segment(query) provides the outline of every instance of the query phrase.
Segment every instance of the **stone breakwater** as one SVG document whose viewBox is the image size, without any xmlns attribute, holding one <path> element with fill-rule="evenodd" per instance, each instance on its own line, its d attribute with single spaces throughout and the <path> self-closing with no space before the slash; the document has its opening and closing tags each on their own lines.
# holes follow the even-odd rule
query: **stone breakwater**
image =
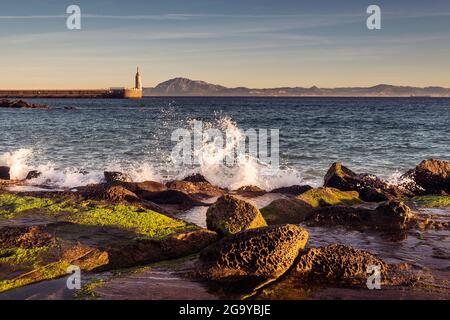
<svg viewBox="0 0 450 320">
<path fill-rule="evenodd" d="M 410 232 L 420 233 L 431 229 L 449 235 L 449 221 L 419 214 L 411 203 L 421 206 L 448 208 L 450 204 L 450 162 L 429 159 L 405 173 L 404 183 L 395 186 L 367 173 L 356 173 L 339 163 L 334 163 L 325 175 L 323 187 L 294 186 L 268 191 L 251 186 L 230 190 L 214 186 L 200 175 L 189 176 L 182 180 L 161 183 L 153 181 L 133 182 L 125 172 L 104 172 L 104 183 L 84 186 L 62 191 L 46 190 L 42 185 L 40 191 L 17 192 L 10 188 L 28 184 L 30 180 L 16 181 L 10 180 L 9 167 L 0 167 L 0 292 L 13 292 L 21 287 L 65 276 L 68 265 L 78 265 L 84 274 L 99 275 L 103 272 L 183 258 L 176 268 L 179 276 L 188 281 L 200 282 L 223 297 L 292 298 L 292 292 L 303 292 L 293 298 L 305 298 L 304 292 L 316 288 L 348 288 L 356 291 L 366 289 L 369 266 L 378 266 L 383 287 L 395 292 L 396 288 L 445 298 L 450 296 L 450 289 L 440 284 L 424 282 L 424 270 L 417 270 L 417 266 L 386 261 L 375 253 L 338 242 L 323 246 L 310 246 L 310 241 L 315 242 L 313 230 L 317 227 L 332 230 L 338 226 L 351 230 L 394 236 Z M 200 207 L 206 210 L 206 229 L 178 218 L 183 214 Z M 261 208 L 254 206 L 253 199 L 276 194 L 276 200 Z M 445 252 L 438 252 L 440 259 L 450 259 Z M 39 176 L 40 172 L 29 172 L 28 179 Z M 108 281 L 103 281 L 100 287 L 108 288 Z M 363 293 L 355 297 L 365 297 Z"/>
</svg>

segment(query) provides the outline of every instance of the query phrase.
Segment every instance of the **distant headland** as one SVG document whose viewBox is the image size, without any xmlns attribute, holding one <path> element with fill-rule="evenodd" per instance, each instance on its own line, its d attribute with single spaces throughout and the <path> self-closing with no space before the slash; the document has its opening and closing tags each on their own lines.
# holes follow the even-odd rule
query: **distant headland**
<svg viewBox="0 0 450 320">
<path fill-rule="evenodd" d="M 450 88 L 436 87 L 426 87 L 398 86 L 382 84 L 370 87 L 353 87 L 331 88 L 319 88 L 315 86 L 307 88 L 303 87 L 288 87 L 257 89 L 242 87 L 228 88 L 224 86 L 212 84 L 202 81 L 192 80 L 185 78 L 175 78 L 159 84 L 153 88 L 144 88 L 144 96 L 233 96 L 294 97 L 398 97 L 450 97 Z"/>
<path fill-rule="evenodd" d="M 290 87 L 268 88 L 257 89 L 257 88 L 238 87 L 230 88 L 220 85 L 213 84 L 202 81 L 179 77 L 165 81 L 152 88 L 143 88 L 141 76 L 138 67 L 135 77 L 135 84 L 134 88 L 115 88 L 99 89 L 47 90 L 42 90 L 38 89 L 32 90 L 0 90 L 0 98 L 113 98 L 139 99 L 145 96 L 209 96 L 224 97 L 228 96 L 251 97 L 415 97 L 419 98 L 432 97 L 450 97 L 450 88 L 446 88 L 437 86 L 419 87 L 407 86 L 399 86 L 384 84 L 368 87 L 351 87 L 329 88 L 321 88 L 314 86 L 308 88 L 304 87 Z"/>
</svg>

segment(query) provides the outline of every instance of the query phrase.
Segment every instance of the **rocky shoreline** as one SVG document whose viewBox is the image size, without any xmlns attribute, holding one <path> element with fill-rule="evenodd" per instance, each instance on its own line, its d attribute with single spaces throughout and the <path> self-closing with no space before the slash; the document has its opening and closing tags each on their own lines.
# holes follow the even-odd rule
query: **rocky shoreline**
<svg viewBox="0 0 450 320">
<path fill-rule="evenodd" d="M 133 182 L 127 174 L 119 172 L 105 172 L 104 183 L 61 191 L 11 192 L 10 186 L 29 184 L 30 179 L 40 176 L 39 172 L 31 171 L 25 181 L 11 181 L 8 167 L 0 167 L 0 292 L 11 293 L 21 287 L 66 276 L 68 265 L 78 265 L 83 273 L 95 275 L 105 272 L 181 259 L 182 271 L 176 272 L 185 281 L 201 282 L 208 290 L 226 292 L 225 297 L 290 298 L 293 291 L 305 292 L 317 287 L 361 289 L 366 288 L 368 266 L 378 266 L 381 273 L 383 288 L 400 288 L 413 291 L 419 289 L 449 298 L 450 292 L 448 284 L 440 286 L 437 294 L 429 285 L 423 287 L 423 269 L 418 274 L 416 266 L 387 262 L 370 252 L 338 242 L 323 246 L 309 246 L 314 237 L 310 231 L 318 227 L 330 230 L 339 226 L 348 230 L 368 231 L 378 234 L 400 235 L 408 232 L 421 233 L 431 230 L 448 234 L 450 227 L 449 220 L 418 214 L 411 201 L 420 206 L 450 208 L 450 162 L 430 159 L 422 162 L 403 176 L 405 183 L 392 185 L 372 175 L 355 173 L 338 162 L 332 165 L 325 176 L 323 187 L 294 186 L 268 191 L 252 186 L 230 191 L 213 185 L 200 175 L 189 176 L 182 180 L 163 183 L 153 181 Z M 178 218 L 180 214 L 203 206 L 206 211 L 206 229 Z M 280 195 L 266 206 L 258 209 L 251 200 L 269 194 Z M 103 282 L 95 286 L 100 293 L 109 285 Z M 440 254 L 440 259 L 450 260 L 445 252 Z"/>
<path fill-rule="evenodd" d="M 0 100 L 0 108 L 13 108 L 18 109 L 16 108 L 25 109 L 49 109 L 49 106 L 44 104 L 36 104 L 30 103 L 24 100 L 13 100 L 4 99 Z"/>
</svg>

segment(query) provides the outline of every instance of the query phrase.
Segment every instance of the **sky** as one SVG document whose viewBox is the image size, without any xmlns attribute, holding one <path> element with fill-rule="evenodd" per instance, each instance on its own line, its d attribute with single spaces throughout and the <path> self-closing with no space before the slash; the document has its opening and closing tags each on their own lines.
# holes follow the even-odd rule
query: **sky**
<svg viewBox="0 0 450 320">
<path fill-rule="evenodd" d="M 140 66 L 144 87 L 152 87 L 163 81 L 176 77 L 184 77 L 232 87 L 245 86 L 255 88 L 293 86 L 308 87 L 312 86 L 327 87 L 368 86 L 382 84 L 450 87 L 450 0 L 382 0 L 313 0 L 272 0 L 163 0 L 82 0 L 1 0 L 0 8 L 0 89 L 33 89 L 101 88 L 133 85 L 136 66 Z M 81 30 L 68 30 L 66 26 L 66 8 L 73 3 L 81 7 Z M 377 4 L 381 9 L 381 30 L 369 30 L 366 26 L 367 6 Z"/>
</svg>

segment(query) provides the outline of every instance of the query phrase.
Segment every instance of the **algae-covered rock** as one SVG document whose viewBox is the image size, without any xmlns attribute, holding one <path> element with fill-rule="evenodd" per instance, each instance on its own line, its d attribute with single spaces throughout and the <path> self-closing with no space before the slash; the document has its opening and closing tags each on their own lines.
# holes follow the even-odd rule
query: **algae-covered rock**
<svg viewBox="0 0 450 320">
<path fill-rule="evenodd" d="M 241 200 L 229 195 L 224 195 L 217 200 L 208 210 L 206 214 L 208 229 L 218 232 L 220 235 L 225 236 L 231 235 L 244 230 L 262 227 L 267 225 L 266 222 L 258 209 L 248 202 Z"/>
<path fill-rule="evenodd" d="M 343 191 L 333 188 L 324 187 L 322 188 L 312 189 L 296 197 L 295 199 L 303 201 L 309 204 L 314 208 L 318 207 L 336 205 L 352 205 L 361 203 L 358 192 L 354 191 Z"/>
<path fill-rule="evenodd" d="M 344 166 L 339 162 L 334 162 L 324 177 L 324 186 L 336 188 L 345 191 L 358 191 L 362 200 L 369 202 L 378 202 L 390 200 L 401 197 L 402 193 L 398 187 L 392 186 L 373 175 L 367 174 L 357 174 Z"/>
<path fill-rule="evenodd" d="M 290 272 L 288 276 L 298 278 L 299 281 L 319 283 L 334 283 L 342 285 L 347 285 L 366 286 L 367 279 L 370 274 L 368 272 L 369 267 L 378 267 L 383 277 L 386 273 L 388 266 L 384 261 L 366 251 L 358 250 L 348 246 L 337 244 L 333 244 L 325 247 L 312 248 L 301 254 L 298 259 L 294 268 Z"/>
<path fill-rule="evenodd" d="M 294 262 L 300 251 L 305 247 L 308 237 L 307 231 L 299 226 L 286 224 L 288 225 L 271 226 L 243 231 L 229 237 L 224 238 L 218 242 L 213 244 L 202 251 L 200 257 L 199 274 L 204 278 L 221 282 L 237 282 L 241 284 L 258 285 L 276 279 L 287 271 Z"/>
<path fill-rule="evenodd" d="M 411 199 L 414 203 L 421 207 L 426 207 L 430 208 L 437 207 L 443 207 L 450 206 L 450 196 L 439 196 L 430 195 L 426 196 L 418 196 Z"/>
<path fill-rule="evenodd" d="M 261 211 L 268 224 L 293 223 L 300 223 L 308 219 L 308 218 L 315 208 L 326 206 L 341 205 L 352 205 L 362 203 L 358 196 L 358 192 L 352 191 L 343 191 L 333 188 L 318 188 L 316 189 L 311 189 L 293 198 L 285 199 L 279 199 L 275 200 L 267 206 L 261 209 Z"/>
<path fill-rule="evenodd" d="M 67 274 L 67 266 L 77 265 L 85 272 L 129 267 L 149 262 L 155 262 L 167 259 L 178 258 L 198 252 L 219 238 L 217 234 L 181 220 L 172 218 L 144 207 L 125 203 L 115 204 L 105 201 L 94 201 L 90 200 L 76 201 L 76 197 L 72 200 L 54 195 L 54 199 L 8 194 L 0 194 L 0 214 L 3 218 L 0 228 L 0 292 L 40 281 L 56 278 Z"/>
<path fill-rule="evenodd" d="M 267 206 L 260 210 L 264 218 L 269 225 L 288 223 L 292 223 L 296 224 L 305 221 L 308 215 L 314 208 L 309 204 L 303 201 L 296 199 L 276 199 Z"/>
</svg>

